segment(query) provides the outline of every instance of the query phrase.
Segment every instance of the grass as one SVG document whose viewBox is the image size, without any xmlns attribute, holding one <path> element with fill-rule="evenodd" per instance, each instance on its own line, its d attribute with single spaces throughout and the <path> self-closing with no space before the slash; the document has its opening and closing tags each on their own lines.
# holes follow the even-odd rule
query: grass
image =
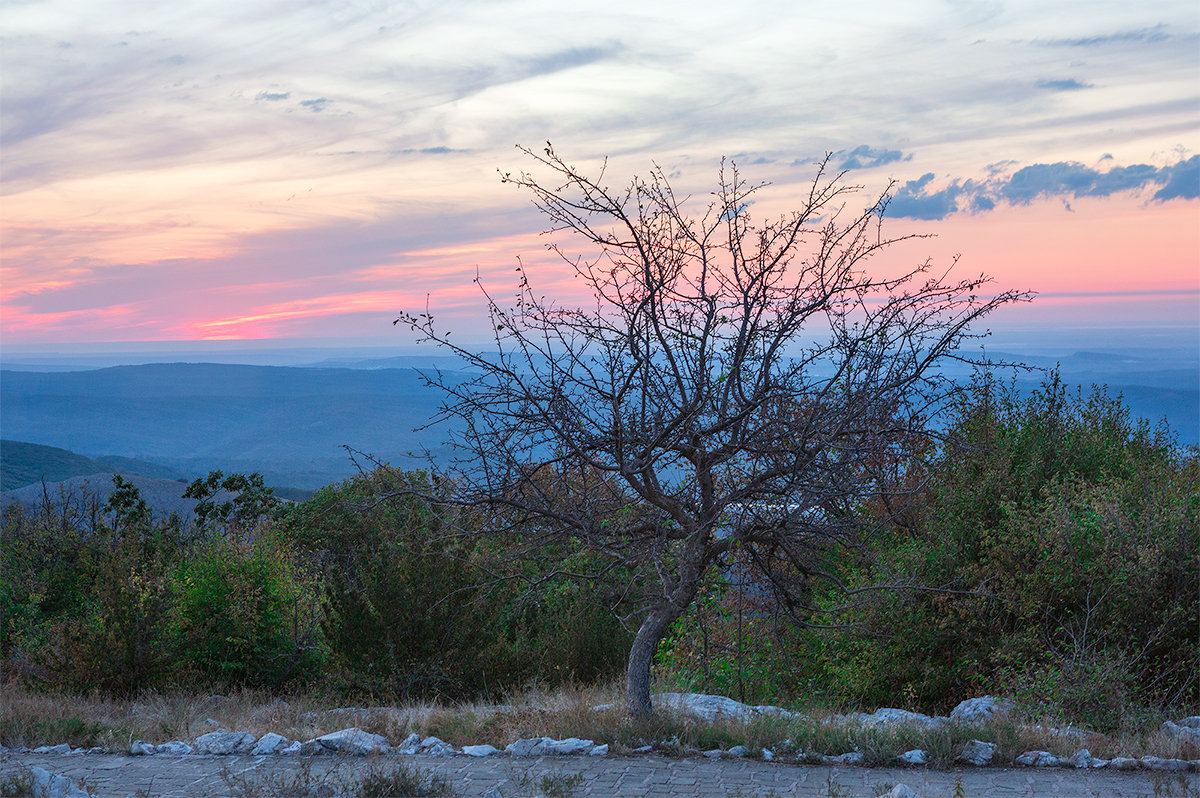
<svg viewBox="0 0 1200 798">
<path fill-rule="evenodd" d="M 315 768 L 313 759 L 300 759 L 295 770 L 275 769 L 237 773 L 226 767 L 221 775 L 233 798 L 324 798 L 335 795 L 351 798 L 453 798 L 455 794 L 450 781 L 440 774 L 405 763 L 384 763 L 377 759 L 371 762 L 363 775 L 353 775 L 345 772 L 346 758 L 341 758 L 320 769 Z"/>
<path fill-rule="evenodd" d="M 902 752 L 917 748 L 927 750 L 931 768 L 950 767 L 964 744 L 973 738 L 997 744 L 995 764 L 1006 764 L 1026 750 L 1045 750 L 1064 757 L 1086 747 L 1095 758 L 1150 755 L 1167 758 L 1200 759 L 1198 747 L 1160 733 L 1161 717 L 1116 735 L 1064 734 L 1044 725 L 1009 718 L 970 728 L 950 725 L 933 730 L 902 724 L 869 728 L 834 716 L 830 708 L 808 708 L 804 719 L 763 716 L 746 723 L 727 719 L 709 723 L 688 716 L 656 713 L 648 720 L 636 721 L 627 716 L 617 687 L 570 688 L 547 692 L 535 689 L 505 697 L 505 705 L 417 703 L 385 708 L 379 698 L 366 697 L 355 702 L 369 709 L 349 711 L 336 708 L 346 700 L 309 693 L 280 696 L 248 689 L 228 696 L 192 693 L 149 693 L 132 700 L 39 693 L 14 684 L 0 685 L 0 743 L 10 747 L 69 743 L 73 746 L 102 746 L 113 751 L 125 751 L 133 738 L 156 744 L 180 739 L 188 742 L 217 727 L 260 735 L 272 731 L 302 741 L 352 725 L 399 742 L 412 732 L 436 736 L 456 746 L 487 743 L 501 749 L 517 739 L 540 736 L 578 737 L 608 744 L 615 755 L 652 743 L 659 754 L 685 756 L 716 748 L 744 745 L 754 757 L 767 747 L 784 756 L 797 749 L 813 757 L 860 751 L 867 766 L 889 765 Z M 605 703 L 614 708 L 592 710 Z"/>
</svg>

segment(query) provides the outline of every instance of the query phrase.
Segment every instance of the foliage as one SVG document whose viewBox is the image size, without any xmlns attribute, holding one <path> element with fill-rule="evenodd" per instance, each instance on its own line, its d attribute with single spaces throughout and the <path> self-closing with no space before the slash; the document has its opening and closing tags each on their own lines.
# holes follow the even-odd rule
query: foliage
<svg viewBox="0 0 1200 798">
<path fill-rule="evenodd" d="M 194 510 L 197 527 L 205 531 L 219 525 L 226 526 L 235 525 L 246 529 L 276 511 L 281 506 L 272 488 L 265 486 L 262 475 L 258 473 L 248 475 L 236 473 L 225 476 L 220 470 L 210 472 L 205 478 L 198 478 L 189 485 L 182 496 L 198 500 Z"/>
<path fill-rule="evenodd" d="M 1196 451 L 1179 448 L 1165 426 L 1132 421 L 1124 404 L 1101 389 L 1071 394 L 1054 373 L 1027 397 L 984 377 L 956 407 L 943 447 L 914 476 L 925 484 L 887 535 L 875 540 L 873 564 L 844 567 L 838 573 L 849 587 L 889 583 L 899 589 L 867 592 L 848 605 L 842 592 L 818 591 L 812 599 L 832 613 L 844 628 L 817 633 L 794 623 L 753 643 L 777 668 L 800 662 L 790 691 L 794 696 L 816 688 L 847 704 L 906 706 L 943 711 L 964 697 L 997 691 L 1015 694 L 1029 709 L 1107 730 L 1136 723 L 1146 707 L 1195 707 L 1200 696 L 1200 644 L 1194 631 L 1200 627 L 1200 469 Z M 664 652 L 663 665 L 696 679 L 697 669 L 683 645 Z M 709 634 L 728 634 L 729 622 L 718 617 Z M 787 648 L 786 661 L 771 656 L 767 645 Z"/>
<path fill-rule="evenodd" d="M 282 537 L 270 527 L 260 527 L 255 535 L 215 535 L 196 546 L 176 570 L 171 580 L 174 599 L 172 623 L 180 657 L 202 676 L 217 683 L 279 686 L 290 680 L 315 675 L 322 657 L 319 635 L 319 591 L 315 579 L 305 571 Z"/>
<path fill-rule="evenodd" d="M 527 570 L 522 581 L 494 579 L 496 561 L 505 553 L 489 549 L 480 538 L 456 533 L 444 510 L 412 494 L 413 483 L 428 479 L 421 473 L 405 474 L 383 467 L 322 491 L 287 515 L 286 525 L 292 538 L 325 575 L 325 638 L 348 686 L 409 695 L 440 695 L 458 698 L 507 689 L 539 676 L 555 682 L 576 678 L 590 680 L 611 674 L 620 661 L 605 640 L 620 639 L 622 633 L 604 607 L 597 607 L 591 595 L 562 580 L 551 579 L 537 584 L 542 574 Z"/>
</svg>

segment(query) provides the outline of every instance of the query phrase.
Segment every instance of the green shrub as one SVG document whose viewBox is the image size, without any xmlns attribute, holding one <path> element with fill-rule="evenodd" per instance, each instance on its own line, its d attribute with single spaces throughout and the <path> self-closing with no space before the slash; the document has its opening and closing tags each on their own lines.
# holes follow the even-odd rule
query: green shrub
<svg viewBox="0 0 1200 798">
<path fill-rule="evenodd" d="M 284 538 L 269 526 L 261 526 L 251 534 L 215 535 L 197 545 L 172 576 L 174 634 L 179 657 L 201 677 L 220 684 L 278 686 L 294 680 L 314 677 L 324 657 L 319 632 L 320 611 L 317 583 L 302 567 Z"/>
</svg>

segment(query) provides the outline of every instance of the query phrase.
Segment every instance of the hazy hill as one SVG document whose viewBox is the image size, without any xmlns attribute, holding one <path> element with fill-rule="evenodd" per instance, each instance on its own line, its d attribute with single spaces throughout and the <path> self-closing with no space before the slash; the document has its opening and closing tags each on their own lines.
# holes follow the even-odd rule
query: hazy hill
<svg viewBox="0 0 1200 798">
<path fill-rule="evenodd" d="M 95 473 L 88 475 L 74 476 L 64 480 L 46 484 L 45 490 L 40 482 L 17 489 L 0 492 L 0 507 L 18 503 L 32 509 L 41 508 L 46 497 L 57 507 L 61 507 L 64 502 L 70 502 L 73 507 L 84 508 L 92 499 L 102 508 L 113 490 L 112 473 Z M 133 475 L 124 475 L 125 479 L 134 484 L 156 517 L 165 517 L 172 513 L 178 513 L 182 519 L 190 517 L 198 500 L 182 498 L 188 484 L 182 481 L 151 478 Z M 218 497 L 229 495 L 219 492 Z"/>
<path fill-rule="evenodd" d="M 270 484 L 312 489 L 350 476 L 356 470 L 342 446 L 347 445 L 410 468 L 423 461 L 406 455 L 440 447 L 445 430 L 413 431 L 427 423 L 439 406 L 441 396 L 427 389 L 414 369 L 381 369 L 309 368 L 177 363 L 118 367 L 72 372 L 2 371 L 0 379 L 4 436 L 70 450 L 92 457 L 111 454 L 153 461 L 187 475 L 199 475 L 213 469 L 262 472 Z"/>
<path fill-rule="evenodd" d="M 9 491 L 44 480 L 49 483 L 61 481 L 73 477 L 108 472 L 171 480 L 187 478 L 187 474 L 168 466 L 120 456 L 103 456 L 93 459 L 61 448 L 3 439 L 0 443 L 0 491 Z"/>
</svg>

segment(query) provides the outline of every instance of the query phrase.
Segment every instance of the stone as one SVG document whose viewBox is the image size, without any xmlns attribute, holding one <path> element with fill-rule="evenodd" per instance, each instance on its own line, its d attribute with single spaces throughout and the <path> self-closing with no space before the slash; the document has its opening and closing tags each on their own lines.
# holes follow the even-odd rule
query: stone
<svg viewBox="0 0 1200 798">
<path fill-rule="evenodd" d="M 32 794 L 49 798 L 90 798 L 90 793 L 76 785 L 71 780 L 64 776 L 51 773 L 42 768 L 36 766 L 31 768 L 34 789 Z"/>
<path fill-rule="evenodd" d="M 1115 757 L 1109 761 L 1108 768 L 1118 770 L 1134 770 L 1140 768 L 1141 764 L 1138 759 L 1127 757 Z"/>
<path fill-rule="evenodd" d="M 1014 760 L 1016 764 L 1029 767 L 1059 767 L 1066 761 L 1059 757 L 1047 751 L 1037 750 L 1024 752 Z"/>
<path fill-rule="evenodd" d="M 130 753 L 132 756 L 149 755 L 154 755 L 156 752 L 156 747 L 153 745 L 140 740 L 135 740 L 130 745 Z"/>
<path fill-rule="evenodd" d="M 706 758 L 715 759 L 720 759 L 723 753 L 721 749 L 709 749 L 711 750 L 704 751 L 703 754 Z"/>
<path fill-rule="evenodd" d="M 607 744 L 596 745 L 591 751 L 587 752 L 589 756 L 602 757 L 607 756 L 609 751 L 609 745 Z"/>
<path fill-rule="evenodd" d="M 431 756 L 446 756 L 455 753 L 456 749 L 450 744 L 434 736 L 423 738 L 418 749 L 418 753 Z"/>
<path fill-rule="evenodd" d="M 920 749 L 914 749 L 905 752 L 897 757 L 899 761 L 907 765 L 916 766 L 927 764 L 928 758 L 927 751 Z"/>
<path fill-rule="evenodd" d="M 779 707 L 768 705 L 750 706 L 724 696 L 692 693 L 662 693 L 652 696 L 652 705 L 658 708 L 689 713 L 711 723 L 720 718 L 746 721 L 762 715 L 769 715 L 787 718 L 800 717 L 797 713 Z"/>
<path fill-rule="evenodd" d="M 71 746 L 67 743 L 61 743 L 63 744 L 41 746 L 34 749 L 32 753 L 41 754 L 69 754 L 71 751 Z"/>
<path fill-rule="evenodd" d="M 742 758 L 747 756 L 748 750 L 745 746 L 737 745 L 726 750 L 726 755 L 731 757 Z"/>
<path fill-rule="evenodd" d="M 973 724 L 981 723 L 1010 714 L 1013 706 L 1011 701 L 994 697 L 989 695 L 985 696 L 964 700 L 953 709 L 950 715 L 950 720 L 955 722 Z"/>
<path fill-rule="evenodd" d="M 523 757 L 533 755 L 534 748 L 545 740 L 549 740 L 551 738 L 535 737 L 520 739 L 510 744 L 504 749 L 511 755 L 517 757 Z"/>
<path fill-rule="evenodd" d="M 1176 722 L 1166 721 L 1161 726 L 1161 730 L 1165 737 L 1182 739 L 1200 746 L 1200 716 L 1193 716 Z"/>
<path fill-rule="evenodd" d="M 411 733 L 394 749 L 398 752 L 404 754 L 415 754 L 419 748 L 422 739 L 420 735 L 416 733 Z"/>
<path fill-rule="evenodd" d="M 283 736 L 273 732 L 268 732 L 258 739 L 250 753 L 254 755 L 265 755 L 274 754 L 293 744 L 293 741 Z"/>
<path fill-rule="evenodd" d="M 653 749 L 653 745 L 647 744 L 632 749 L 632 753 L 650 753 Z"/>
<path fill-rule="evenodd" d="M 993 757 L 996 749 L 996 744 L 977 740 L 972 740 L 965 745 L 956 760 L 979 767 L 988 765 Z"/>
<path fill-rule="evenodd" d="M 219 730 L 199 736 L 193 743 L 193 750 L 200 754 L 227 755 L 245 753 L 251 750 L 257 740 L 252 734 Z"/>
<path fill-rule="evenodd" d="M 913 789 L 902 783 L 894 785 L 889 792 L 883 794 L 880 798 L 921 798 Z"/>
<path fill-rule="evenodd" d="M 864 755 L 860 752 L 849 752 L 832 758 L 836 764 L 851 765 L 858 765 L 862 763 L 864 759 Z"/>
<path fill-rule="evenodd" d="M 174 755 L 186 755 L 192 753 L 193 747 L 182 741 L 171 741 L 154 747 L 157 754 Z"/>
<path fill-rule="evenodd" d="M 600 712 L 611 711 L 615 709 L 614 705 L 610 703 L 606 703 L 590 707 L 590 711 L 596 712 Z"/>
<path fill-rule="evenodd" d="M 585 753 L 591 750 L 595 745 L 593 741 L 571 737 L 561 740 L 554 740 L 550 738 L 543 738 L 542 742 L 534 748 L 534 755 L 569 755 Z"/>
<path fill-rule="evenodd" d="M 390 746 L 386 738 L 380 735 L 370 733 L 357 728 L 347 728 L 315 738 L 315 742 L 327 750 L 338 753 L 342 753 L 362 756 L 370 754 L 383 753 L 389 750 Z"/>
<path fill-rule="evenodd" d="M 470 745 L 461 747 L 462 753 L 468 756 L 477 757 L 484 757 L 499 753 L 499 749 L 487 744 L 483 745 Z"/>
<path fill-rule="evenodd" d="M 924 728 L 936 728 L 948 722 L 947 718 L 933 717 L 919 713 L 893 708 L 880 708 L 869 715 L 860 715 L 860 722 L 864 725 L 870 727 L 906 724 Z"/>
<path fill-rule="evenodd" d="M 1181 772 L 1189 770 L 1189 766 L 1187 761 L 1178 759 L 1167 759 L 1151 756 L 1142 756 L 1139 761 L 1143 767 L 1150 770 L 1172 772 Z"/>
<path fill-rule="evenodd" d="M 327 753 L 327 749 L 316 739 L 312 739 L 302 743 L 297 753 L 302 756 L 315 756 Z"/>
<path fill-rule="evenodd" d="M 302 751 L 304 744 L 298 741 L 295 741 L 290 745 L 276 752 L 281 755 L 288 756 L 299 755 Z"/>
<path fill-rule="evenodd" d="M 1067 759 L 1065 763 L 1078 769 L 1105 767 L 1107 760 L 1103 760 L 1092 757 L 1088 749 L 1080 749 Z"/>
<path fill-rule="evenodd" d="M 772 761 L 774 757 L 774 752 L 767 748 L 763 748 L 761 752 L 761 756 L 764 761 Z"/>
</svg>

